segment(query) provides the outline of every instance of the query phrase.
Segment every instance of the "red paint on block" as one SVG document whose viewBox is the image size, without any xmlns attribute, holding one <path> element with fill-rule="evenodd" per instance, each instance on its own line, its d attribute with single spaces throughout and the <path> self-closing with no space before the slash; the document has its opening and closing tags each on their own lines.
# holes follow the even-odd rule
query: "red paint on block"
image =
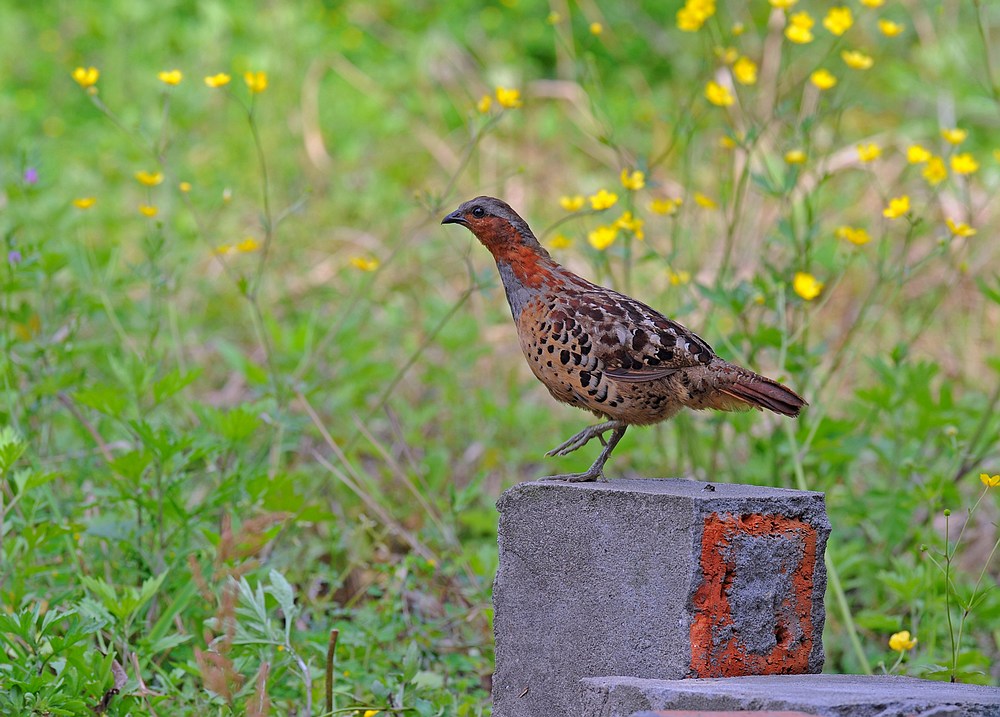
<svg viewBox="0 0 1000 717">
<path fill-rule="evenodd" d="M 806 522 L 777 515 L 720 516 L 714 513 L 705 519 L 702 541 L 701 563 L 703 580 L 694 595 L 695 616 L 690 629 L 691 655 L 690 677 L 730 677 L 747 675 L 798 674 L 806 673 L 813 644 L 812 607 L 814 565 L 816 557 L 816 530 Z M 793 593 L 784 599 L 774 627 L 777 645 L 767 654 L 750 653 L 740 642 L 740 635 L 734 632 L 728 594 L 728 589 L 736 572 L 735 562 L 726 559 L 726 550 L 733 538 L 741 534 L 790 538 L 803 546 L 802 559 L 792 572 L 791 581 Z M 798 621 L 799 631 L 790 630 L 789 619 Z M 793 641 L 793 632 L 799 632 L 801 639 Z"/>
</svg>

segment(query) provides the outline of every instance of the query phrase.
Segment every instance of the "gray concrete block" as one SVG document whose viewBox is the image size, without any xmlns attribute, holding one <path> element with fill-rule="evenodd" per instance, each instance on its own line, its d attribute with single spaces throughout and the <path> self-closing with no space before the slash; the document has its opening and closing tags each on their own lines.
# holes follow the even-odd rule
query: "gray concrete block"
<svg viewBox="0 0 1000 717">
<path fill-rule="evenodd" d="M 657 679 L 754 674 L 818 672 L 822 669 L 823 599 L 826 583 L 823 555 L 829 528 L 822 494 L 754 486 L 663 480 L 616 480 L 605 483 L 524 482 L 510 489 L 499 498 L 499 568 L 493 590 L 496 668 L 492 684 L 495 717 L 579 716 L 579 680 L 584 677 L 621 674 Z"/>
<path fill-rule="evenodd" d="M 1000 689 L 975 685 L 955 684 L 895 676 L 876 676 L 820 674 L 734 677 L 721 679 L 653 680 L 624 677 L 587 678 L 583 680 L 583 708 L 575 712 L 582 717 L 658 717 L 657 710 L 743 710 L 766 711 L 794 710 L 825 717 L 1000 717 Z"/>
</svg>

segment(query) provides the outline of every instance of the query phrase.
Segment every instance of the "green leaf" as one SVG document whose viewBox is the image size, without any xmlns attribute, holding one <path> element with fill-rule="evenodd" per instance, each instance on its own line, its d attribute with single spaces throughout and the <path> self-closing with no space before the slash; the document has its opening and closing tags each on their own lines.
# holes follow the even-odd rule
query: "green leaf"
<svg viewBox="0 0 1000 717">
<path fill-rule="evenodd" d="M 429 689 L 433 690 L 442 688 L 444 684 L 444 677 L 438 673 L 430 671 L 418 671 L 410 681 L 414 685 L 419 688 Z"/>
<path fill-rule="evenodd" d="M 402 663 L 403 677 L 403 682 L 408 682 L 413 679 L 419 670 L 420 658 L 420 651 L 415 641 L 411 641 L 408 646 L 404 655 Z"/>
</svg>

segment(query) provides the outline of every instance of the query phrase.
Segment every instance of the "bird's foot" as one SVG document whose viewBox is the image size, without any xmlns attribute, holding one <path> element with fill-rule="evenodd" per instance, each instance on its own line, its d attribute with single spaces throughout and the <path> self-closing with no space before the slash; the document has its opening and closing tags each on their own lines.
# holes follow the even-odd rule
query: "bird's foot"
<svg viewBox="0 0 1000 717">
<path fill-rule="evenodd" d="M 587 471 L 582 473 L 571 473 L 540 477 L 536 480 L 543 481 L 563 481 L 572 483 L 581 482 L 608 482 L 608 479 L 603 475 L 603 471 L 599 470 L 594 471 L 593 467 Z"/>
<path fill-rule="evenodd" d="M 608 421 L 603 423 L 588 427 L 545 454 L 547 456 L 564 456 L 581 448 L 594 438 L 599 438 L 602 444 L 607 446 L 602 435 L 607 432 L 624 426 L 620 421 Z M 586 481 L 599 480 L 598 476 L 576 479 L 580 481 Z M 565 476 L 553 476 L 552 479 L 566 480 Z M 589 476 L 591 472 L 587 472 L 579 475 Z"/>
</svg>

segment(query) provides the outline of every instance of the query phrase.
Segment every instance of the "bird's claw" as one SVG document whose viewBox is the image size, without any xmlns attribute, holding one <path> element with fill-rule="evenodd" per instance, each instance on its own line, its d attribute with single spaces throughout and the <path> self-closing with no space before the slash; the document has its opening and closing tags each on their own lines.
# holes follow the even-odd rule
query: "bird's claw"
<svg viewBox="0 0 1000 717">
<path fill-rule="evenodd" d="M 608 479 L 604 476 L 602 471 L 595 471 L 589 470 L 582 473 L 558 474 L 560 475 L 545 476 L 538 478 L 539 481 L 563 481 L 572 483 L 583 482 L 608 482 Z"/>
<path fill-rule="evenodd" d="M 594 438 L 598 438 L 603 446 L 608 446 L 603 437 L 605 433 L 617 427 L 617 423 L 608 421 L 610 422 L 590 426 L 576 434 L 545 454 L 547 457 L 560 456 L 564 456 L 581 448 Z M 595 478 L 589 478 L 586 480 L 595 480 Z"/>
</svg>

